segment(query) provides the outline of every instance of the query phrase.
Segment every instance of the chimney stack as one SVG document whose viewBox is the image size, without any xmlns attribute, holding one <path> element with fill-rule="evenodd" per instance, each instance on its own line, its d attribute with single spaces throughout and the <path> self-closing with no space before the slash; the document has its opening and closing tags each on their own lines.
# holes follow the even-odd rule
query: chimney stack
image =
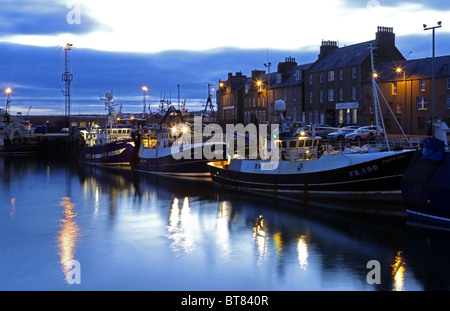
<svg viewBox="0 0 450 311">
<path fill-rule="evenodd" d="M 320 59 L 326 56 L 329 52 L 333 50 L 338 49 L 337 41 L 329 41 L 331 40 L 326 41 L 322 40 L 322 44 L 320 48 L 320 53 L 318 57 Z"/>
<path fill-rule="evenodd" d="M 377 47 L 379 49 L 387 50 L 391 49 L 395 47 L 395 35 L 392 27 L 388 27 L 378 26 L 377 29 L 376 37 Z"/>
</svg>

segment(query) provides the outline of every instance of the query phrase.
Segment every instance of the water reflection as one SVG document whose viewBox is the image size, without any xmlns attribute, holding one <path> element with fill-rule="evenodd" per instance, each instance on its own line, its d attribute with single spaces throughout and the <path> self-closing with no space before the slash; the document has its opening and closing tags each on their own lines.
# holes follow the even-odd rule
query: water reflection
<svg viewBox="0 0 450 311">
<path fill-rule="evenodd" d="M 257 266 L 261 265 L 263 260 L 267 258 L 268 254 L 268 243 L 269 237 L 266 231 L 265 225 L 265 221 L 262 215 L 260 215 L 255 221 L 255 226 L 253 227 L 254 233 L 254 240 L 256 244 L 257 248 L 258 255 L 257 262 Z"/>
<path fill-rule="evenodd" d="M 61 230 L 60 230 L 57 238 L 59 251 L 60 261 L 61 267 L 66 279 L 68 278 L 71 271 L 75 253 L 75 247 L 79 237 L 79 229 L 75 221 L 76 214 L 74 211 L 74 205 L 69 197 L 63 197 L 60 205 L 63 209 L 64 218 L 61 221 Z"/>
<path fill-rule="evenodd" d="M 225 201 L 220 204 L 219 211 L 216 220 L 217 245 L 220 247 L 222 257 L 226 260 L 230 258 L 231 251 L 229 223 L 231 214 L 231 207 L 230 203 Z"/>
<path fill-rule="evenodd" d="M 297 247 L 298 259 L 300 267 L 302 270 L 306 270 L 306 269 L 308 265 L 308 257 L 309 255 L 308 250 L 308 246 L 306 242 L 306 235 L 302 235 L 298 238 L 297 243 Z"/>
<path fill-rule="evenodd" d="M 16 210 L 15 205 L 15 200 L 16 200 L 15 198 L 11 198 L 11 207 L 12 205 L 10 212 L 10 217 L 13 218 L 14 218 Z"/>
<path fill-rule="evenodd" d="M 395 258 L 395 261 L 392 266 L 392 272 L 394 283 L 394 291 L 403 291 L 404 289 L 405 266 L 405 262 L 402 251 L 398 251 Z"/>
<path fill-rule="evenodd" d="M 191 253 L 195 249 L 195 245 L 190 227 L 192 221 L 190 213 L 189 198 L 185 196 L 181 209 L 179 206 L 179 202 L 178 198 L 174 198 L 171 208 L 169 218 L 169 225 L 167 229 L 169 233 L 168 238 L 173 241 L 170 245 L 171 250 L 178 256 L 182 250 L 187 253 Z"/>
<path fill-rule="evenodd" d="M 437 231 L 368 219 L 361 219 L 323 212 L 311 206 L 306 207 L 273 198 L 217 189 L 208 184 L 183 181 L 129 171 L 92 167 L 86 168 L 62 167 L 55 164 L 23 161 L 9 162 L 5 159 L 0 159 L 0 169 L 5 168 L 6 175 L 0 177 L 1 204 L 10 208 L 0 220 L 1 249 L 6 249 L 8 255 L 5 262 L 22 268 L 27 272 L 34 270 L 23 267 L 49 262 L 49 257 L 40 253 L 41 248 L 51 249 L 57 236 L 58 255 L 62 270 L 66 276 L 75 256 L 83 258 L 88 251 L 93 262 L 83 262 L 83 269 L 96 270 L 96 276 L 82 286 L 109 291 L 111 285 L 99 281 L 121 273 L 120 289 L 147 289 L 149 285 L 171 291 L 175 277 L 179 288 L 190 290 L 230 290 L 234 289 L 259 290 L 443 290 L 450 289 L 450 250 L 447 246 L 450 239 L 450 232 Z M 20 268 L 7 270 L 5 263 L 0 269 L 0 275 L 6 275 L 2 289 L 21 283 L 18 275 L 27 281 L 33 280 L 26 272 L 16 273 Z M 366 282 L 367 270 L 366 265 L 369 260 L 379 260 L 383 277 L 381 285 L 370 285 Z M 39 199 L 53 197 L 59 192 L 64 217 L 49 207 L 48 201 Z M 42 275 L 34 275 L 36 288 L 44 282 Z M 57 234 L 48 224 L 61 220 Z M 83 232 L 83 247 L 77 247 L 80 237 L 80 228 L 86 228 Z M 36 180 L 46 183 L 46 187 L 36 187 Z M 102 261 L 102 269 L 97 269 L 95 261 Z M 25 197 L 35 198 L 32 205 Z M 50 288 L 53 280 L 46 280 Z M 46 245 L 48 236 L 52 245 Z M 35 259 L 29 254 L 39 254 Z"/>
</svg>

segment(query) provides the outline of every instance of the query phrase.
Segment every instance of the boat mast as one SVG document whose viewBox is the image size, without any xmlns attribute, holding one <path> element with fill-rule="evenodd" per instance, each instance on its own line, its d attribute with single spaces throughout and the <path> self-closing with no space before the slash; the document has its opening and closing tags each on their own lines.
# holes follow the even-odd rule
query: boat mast
<svg viewBox="0 0 450 311">
<path fill-rule="evenodd" d="M 387 134 L 385 128 L 380 105 L 378 94 L 378 88 L 377 84 L 376 79 L 378 76 L 377 72 L 375 71 L 373 50 L 376 49 L 371 42 L 369 46 L 371 59 L 372 79 L 372 84 L 374 104 L 374 109 L 376 128 L 376 138 L 380 137 L 380 133 L 379 128 L 383 129 L 387 147 L 388 151 L 390 151 L 389 142 L 388 144 L 387 138 Z M 381 125 L 380 127 L 380 123 L 379 118 L 381 121 Z"/>
</svg>

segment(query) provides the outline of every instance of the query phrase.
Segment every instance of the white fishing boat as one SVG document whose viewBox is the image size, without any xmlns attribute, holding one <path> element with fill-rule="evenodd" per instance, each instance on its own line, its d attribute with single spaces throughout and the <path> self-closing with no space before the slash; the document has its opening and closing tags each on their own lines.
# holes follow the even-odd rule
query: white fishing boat
<svg viewBox="0 0 450 311">
<path fill-rule="evenodd" d="M 9 109 L 11 101 L 10 97 L 13 90 L 9 87 L 5 89 L 6 99 L 6 105 L 4 109 L 0 109 L 0 154 L 8 155 L 27 154 L 37 154 L 39 150 L 39 137 L 36 136 L 33 129 L 31 129 L 31 125 L 26 123 L 19 112 L 16 117 L 12 117 L 9 112 Z"/>
<path fill-rule="evenodd" d="M 132 158 L 132 168 L 136 170 L 157 174 L 181 177 L 204 178 L 210 178 L 207 163 L 212 160 L 204 155 L 205 147 L 212 152 L 219 152 L 221 157 L 226 144 L 222 141 L 216 141 L 210 137 L 205 137 L 200 133 L 196 134 L 193 127 L 185 121 L 181 111 L 176 109 L 174 106 L 170 106 L 166 112 L 162 120 L 158 129 L 148 130 L 144 133 L 140 133 L 136 135 L 136 148 Z M 185 139 L 181 143 L 180 139 Z"/>
<path fill-rule="evenodd" d="M 229 154 L 228 159 L 220 162 L 213 162 L 208 164 L 213 182 L 220 186 L 254 192 L 266 192 L 295 199 L 326 198 L 350 198 L 354 199 L 367 198 L 374 199 L 378 201 L 401 201 L 401 179 L 414 153 L 414 149 L 396 150 L 391 150 L 387 135 L 382 136 L 378 131 L 377 136 L 378 145 L 372 146 L 353 147 L 340 150 L 335 150 L 330 146 L 321 143 L 321 137 L 293 137 L 280 134 L 278 138 L 270 140 L 267 144 L 271 146 L 271 150 L 267 150 L 271 157 L 264 156 L 265 160 L 259 158 L 253 159 L 241 157 L 237 154 Z M 379 121 L 381 114 L 377 93 L 378 89 L 374 74 L 372 81 L 375 102 L 376 126 L 384 132 L 384 123 Z M 284 127 L 283 114 L 285 105 L 283 101 L 277 101 L 275 105 L 277 113 L 281 119 L 280 129 Z M 392 213 L 382 204 L 378 204 L 376 213 Z"/>
<path fill-rule="evenodd" d="M 131 157 L 135 145 L 132 134 L 135 129 L 132 125 L 122 125 L 117 123 L 117 114 L 114 108 L 112 91 L 106 94 L 105 106 L 108 118 L 106 126 L 101 127 L 96 126 L 89 130 L 84 130 L 80 131 L 80 141 L 81 149 L 79 155 L 79 162 L 83 163 L 101 165 L 130 165 Z"/>
</svg>

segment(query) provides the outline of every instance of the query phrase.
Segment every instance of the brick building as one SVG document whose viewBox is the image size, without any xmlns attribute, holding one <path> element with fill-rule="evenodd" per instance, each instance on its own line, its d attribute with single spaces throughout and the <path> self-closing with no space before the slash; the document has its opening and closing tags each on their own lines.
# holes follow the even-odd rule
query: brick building
<svg viewBox="0 0 450 311">
<path fill-rule="evenodd" d="M 322 41 L 318 58 L 308 71 L 305 84 L 306 102 L 306 122 L 314 124 L 328 124 L 333 126 L 355 124 L 371 124 L 370 107 L 373 102 L 370 84 L 372 73 L 370 52 L 369 48 L 371 44 L 376 48 L 374 54 L 375 66 L 387 61 L 400 61 L 405 59 L 395 45 L 395 35 L 392 28 L 384 27 L 378 27 L 375 40 L 338 48 L 337 41 Z"/>
<path fill-rule="evenodd" d="M 294 58 L 288 56 L 284 62 L 278 63 L 277 71 L 269 74 L 264 70 L 253 70 L 250 77 L 238 73 L 234 76 L 229 72 L 227 81 L 219 81 L 220 86 L 217 95 L 219 122 L 223 124 L 228 123 L 246 123 L 277 121 L 273 113 L 274 103 L 279 99 L 285 100 L 286 105 L 285 117 L 311 124 L 327 124 L 334 126 L 357 124 L 361 126 L 375 124 L 375 119 L 373 105 L 374 99 L 371 82 L 372 74 L 370 46 L 373 46 L 374 65 L 378 75 L 377 81 L 383 94 L 379 96 L 387 133 L 400 133 L 396 119 L 407 134 L 426 134 L 426 121 L 432 117 L 431 58 L 406 61 L 395 45 L 395 34 L 391 27 L 378 27 L 374 40 L 341 47 L 334 41 L 322 41 L 317 60 L 313 63 L 298 65 Z M 435 58 L 435 117 L 441 117 L 450 115 L 450 55 Z M 384 96 L 395 116 L 392 116 L 384 102 Z"/>
<path fill-rule="evenodd" d="M 243 72 L 237 72 L 235 76 L 230 72 L 226 81 L 219 81 L 219 87 L 216 96 L 216 102 L 218 106 L 218 113 L 217 118 L 219 124 L 232 124 L 243 123 L 244 121 L 243 107 L 244 95 L 244 86 L 248 79 L 249 78 L 241 73 Z"/>
<path fill-rule="evenodd" d="M 394 118 L 396 118 L 398 122 L 407 134 L 426 134 L 426 122 L 431 119 L 433 115 L 432 102 L 432 58 L 419 59 L 397 62 L 390 62 L 381 64 L 378 69 L 378 84 L 382 93 L 385 98 L 380 98 L 386 129 L 392 133 L 399 133 L 400 130 Z M 450 56 L 435 57 L 435 117 L 442 118 L 450 115 Z M 387 102 L 395 117 L 392 114 L 386 106 Z"/>
</svg>

